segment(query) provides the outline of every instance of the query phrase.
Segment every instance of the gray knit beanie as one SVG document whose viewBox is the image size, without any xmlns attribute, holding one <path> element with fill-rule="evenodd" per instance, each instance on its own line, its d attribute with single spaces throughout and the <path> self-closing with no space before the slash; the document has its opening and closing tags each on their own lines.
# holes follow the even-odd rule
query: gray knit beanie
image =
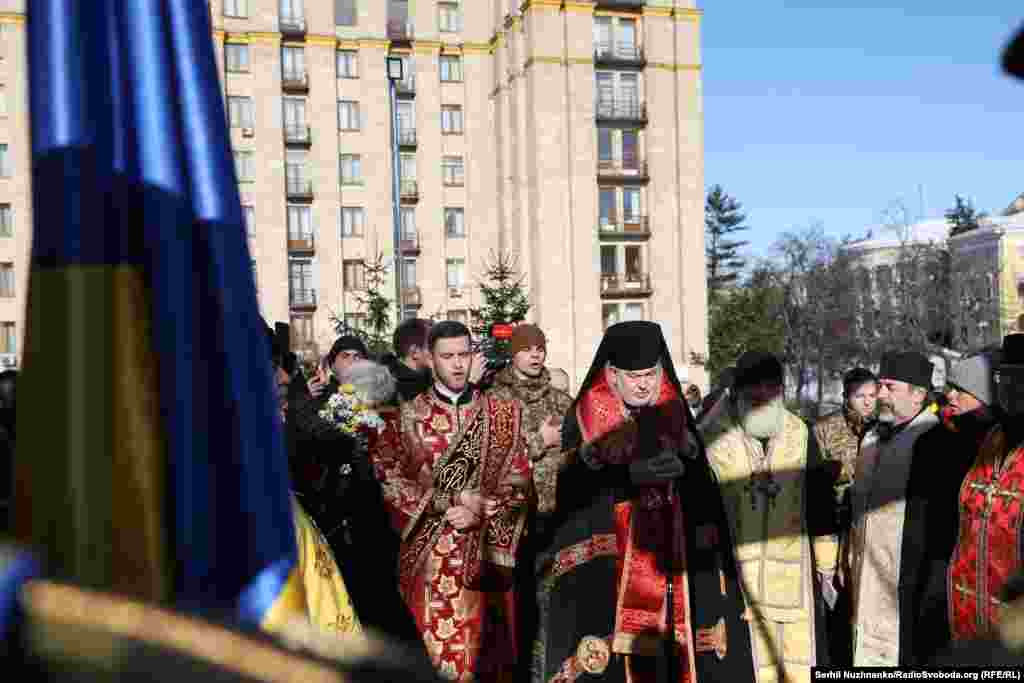
<svg viewBox="0 0 1024 683">
<path fill-rule="evenodd" d="M 980 352 L 966 357 L 956 362 L 952 366 L 947 382 L 957 388 L 970 393 L 983 403 L 987 405 L 993 405 L 996 398 L 995 394 L 993 370 L 995 359 L 991 352 Z"/>
</svg>

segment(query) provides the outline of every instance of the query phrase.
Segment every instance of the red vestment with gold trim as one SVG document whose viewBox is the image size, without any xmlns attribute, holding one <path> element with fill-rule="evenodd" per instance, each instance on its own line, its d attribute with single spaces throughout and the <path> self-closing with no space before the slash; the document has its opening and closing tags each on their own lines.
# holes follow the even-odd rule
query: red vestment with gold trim
<svg viewBox="0 0 1024 683">
<path fill-rule="evenodd" d="M 948 586 L 952 637 L 959 640 L 971 639 L 989 636 L 1000 622 L 1004 606 L 1001 593 L 1007 581 L 1021 569 L 1022 522 L 1024 518 L 1024 444 L 1010 450 L 1002 427 L 997 426 L 990 431 L 981 446 L 978 457 L 961 485 L 959 537 L 950 565 Z"/>
<path fill-rule="evenodd" d="M 468 402 L 452 405 L 431 390 L 402 405 L 398 420 L 392 419 L 375 445 L 373 457 L 391 519 L 402 540 L 399 561 L 400 590 L 416 621 L 434 665 L 442 675 L 455 680 L 497 681 L 509 679 L 516 660 L 513 577 L 516 550 L 524 525 L 530 478 L 526 442 L 521 433 L 520 404 L 475 393 Z M 486 498 L 497 502 L 497 511 L 475 528 L 456 530 L 445 518 L 446 509 L 457 504 L 460 491 L 477 490 Z"/>
<path fill-rule="evenodd" d="M 617 555 L 616 588 L 617 596 L 614 632 L 609 638 L 611 653 L 626 655 L 627 679 L 638 682 L 656 679 L 654 659 L 662 652 L 670 629 L 677 647 L 677 683 L 693 683 L 695 644 L 692 637 L 689 591 L 685 570 L 684 512 L 671 484 L 667 484 L 643 487 L 637 500 L 625 500 L 615 504 L 614 517 Z M 637 423 L 633 419 L 603 372 L 577 406 L 577 419 L 585 442 L 596 446 L 592 457 L 599 461 L 596 465 L 623 465 L 634 461 L 640 453 L 640 435 Z M 655 428 L 659 448 L 676 452 L 687 452 L 691 447 L 683 405 L 674 386 L 664 378 L 654 410 L 655 422 L 646 426 Z M 672 583 L 672 606 L 665 605 L 670 574 Z M 709 634 L 710 647 L 725 646 Z M 573 668 L 574 659 L 562 669 L 566 673 Z"/>
</svg>

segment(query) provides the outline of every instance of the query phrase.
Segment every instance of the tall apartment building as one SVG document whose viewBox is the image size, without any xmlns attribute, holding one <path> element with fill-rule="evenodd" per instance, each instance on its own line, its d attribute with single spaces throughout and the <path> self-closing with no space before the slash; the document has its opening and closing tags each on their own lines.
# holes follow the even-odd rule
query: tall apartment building
<svg viewBox="0 0 1024 683">
<path fill-rule="evenodd" d="M 291 321 L 296 346 L 312 353 L 325 351 L 333 337 L 332 316 L 357 326 L 364 321 L 365 262 L 381 254 L 390 267 L 394 250 L 391 123 L 386 57 L 402 56 L 407 75 L 397 88 L 401 269 L 405 315 L 470 321 L 470 311 L 482 304 L 478 288 L 491 254 L 505 252 L 516 256 L 533 304 L 530 315 L 548 334 L 550 363 L 582 379 L 605 326 L 621 319 L 643 318 L 662 324 L 680 375 L 706 385 L 699 359 L 707 352 L 703 225 L 703 147 L 699 35 L 700 11 L 688 0 L 212 0 L 210 12 L 261 306 L 267 320 Z M 2 46 L 18 57 L 0 62 L 0 84 L 19 108 L 0 127 L 0 245 L 0 317 L 14 324 L 12 341 L 19 336 L 30 221 L 23 35 Z M 24 21 L 16 7 L 0 19 L 21 35 Z M 18 285 L 6 309 L 4 277 Z M 4 240 L 4 226 L 13 224 L 14 240 Z M 394 293 L 393 279 L 381 291 Z"/>
</svg>

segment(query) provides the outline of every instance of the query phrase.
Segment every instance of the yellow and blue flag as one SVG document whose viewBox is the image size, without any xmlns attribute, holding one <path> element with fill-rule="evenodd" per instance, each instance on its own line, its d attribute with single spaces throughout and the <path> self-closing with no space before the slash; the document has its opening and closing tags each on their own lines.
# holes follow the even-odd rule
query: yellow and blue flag
<svg viewBox="0 0 1024 683">
<path fill-rule="evenodd" d="M 213 47 L 208 4 L 200 0 L 34 0 L 27 5 L 34 227 L 19 411 L 14 524 L 18 538 L 41 549 L 51 576 L 206 613 L 234 613 L 243 624 L 259 625 L 285 602 L 300 608 L 289 588 L 295 584 L 296 544 L 292 522 L 286 456 L 273 393 L 266 329 L 259 312 Z"/>
</svg>

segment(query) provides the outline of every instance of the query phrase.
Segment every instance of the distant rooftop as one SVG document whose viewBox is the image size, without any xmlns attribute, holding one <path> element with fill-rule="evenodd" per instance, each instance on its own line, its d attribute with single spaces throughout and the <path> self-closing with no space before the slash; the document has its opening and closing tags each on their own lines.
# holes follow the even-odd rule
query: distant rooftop
<svg viewBox="0 0 1024 683">
<path fill-rule="evenodd" d="M 944 218 L 938 218 L 921 221 L 912 225 L 895 227 L 884 225 L 873 226 L 868 230 L 871 237 L 850 243 L 847 248 L 858 250 L 867 250 L 893 248 L 906 244 L 944 243 L 948 237 L 949 225 Z"/>
</svg>

